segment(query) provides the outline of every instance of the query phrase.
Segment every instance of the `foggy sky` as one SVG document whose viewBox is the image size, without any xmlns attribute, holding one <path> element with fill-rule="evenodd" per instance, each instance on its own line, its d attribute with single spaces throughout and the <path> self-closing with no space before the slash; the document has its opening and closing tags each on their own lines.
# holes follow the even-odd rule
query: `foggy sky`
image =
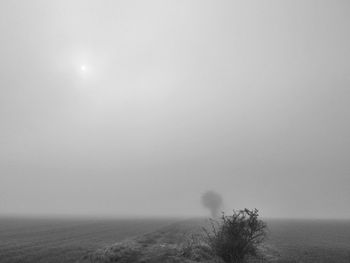
<svg viewBox="0 0 350 263">
<path fill-rule="evenodd" d="M 30 214 L 113 215 L 117 216 L 140 215 L 184 216 L 205 215 L 206 211 L 200 204 L 200 195 L 209 189 L 223 195 L 225 209 L 257 207 L 265 217 L 350 217 L 350 105 L 350 48 L 350 7 L 348 1 L 202 1 L 15 1 L 5 0 L 0 2 L 0 214 Z"/>
</svg>

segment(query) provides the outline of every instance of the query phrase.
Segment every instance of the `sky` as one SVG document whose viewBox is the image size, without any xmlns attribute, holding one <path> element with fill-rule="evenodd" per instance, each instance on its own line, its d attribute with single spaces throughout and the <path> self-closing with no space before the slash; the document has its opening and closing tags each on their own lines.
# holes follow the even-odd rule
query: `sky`
<svg viewBox="0 0 350 263">
<path fill-rule="evenodd" d="M 224 210 L 257 207 L 263 217 L 322 218 L 350 218 L 350 73 L 350 3 L 346 1 L 285 0 L 281 1 L 184 1 L 95 1 L 3 0 L 0 6 L 0 215 L 86 215 L 109 216 L 196 216 L 209 214 L 200 204 L 200 196 L 207 190 L 217 191 L 224 200 Z"/>
</svg>

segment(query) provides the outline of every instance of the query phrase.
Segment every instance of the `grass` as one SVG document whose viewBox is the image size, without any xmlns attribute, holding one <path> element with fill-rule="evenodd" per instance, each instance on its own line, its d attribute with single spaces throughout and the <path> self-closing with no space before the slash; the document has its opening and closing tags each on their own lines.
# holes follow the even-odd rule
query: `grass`
<svg viewBox="0 0 350 263">
<path fill-rule="evenodd" d="M 197 220 L 187 220 L 164 227 L 156 231 L 134 238 L 126 240 L 98 250 L 83 257 L 78 263 L 99 263 L 112 262 L 127 263 L 131 262 L 138 263 L 174 263 L 181 262 L 185 263 L 200 262 L 214 262 L 214 257 L 210 252 L 209 247 L 200 243 L 199 239 L 195 239 L 195 236 L 199 235 L 201 231 L 201 222 Z"/>
<path fill-rule="evenodd" d="M 175 221 L 172 219 L 157 219 L 109 220 L 64 220 L 32 219 L 2 218 L 0 221 L 0 263 L 12 263 L 16 262 L 23 263 L 38 263 L 42 262 L 49 263 L 63 262 L 67 263 L 74 262 L 84 255 L 97 249 L 132 236 L 141 235 L 159 228 Z"/>
<path fill-rule="evenodd" d="M 80 258 L 80 262 L 146 262 L 219 262 L 209 252 L 198 236 L 202 227 L 208 222 L 204 220 L 190 220 L 184 221 L 152 219 L 145 220 L 45 220 L 15 219 L 0 219 L 0 263 L 40 263 L 77 262 Z M 280 220 L 278 221 L 267 221 L 269 230 L 268 238 L 265 245 L 261 249 L 266 258 L 254 262 L 297 263 L 350 263 L 350 222 L 334 222 L 294 221 Z"/>
<path fill-rule="evenodd" d="M 254 263 L 339 263 L 350 263 L 350 222 L 344 222 L 342 225 L 337 222 L 331 224 L 324 222 L 301 221 L 299 222 L 282 220 L 268 222 L 270 232 L 269 237 L 264 245 L 259 248 L 263 257 L 256 259 L 250 259 L 249 262 Z M 149 234 L 123 242 L 117 243 L 99 250 L 86 256 L 80 263 L 130 262 L 141 263 L 155 263 L 166 262 L 170 263 L 183 262 L 189 263 L 198 262 L 217 263 L 222 261 L 214 257 L 205 245 L 201 244 L 201 237 L 197 242 L 195 237 L 201 232 L 197 230 L 206 224 L 203 220 L 199 221 L 192 220 L 173 224 Z"/>
</svg>

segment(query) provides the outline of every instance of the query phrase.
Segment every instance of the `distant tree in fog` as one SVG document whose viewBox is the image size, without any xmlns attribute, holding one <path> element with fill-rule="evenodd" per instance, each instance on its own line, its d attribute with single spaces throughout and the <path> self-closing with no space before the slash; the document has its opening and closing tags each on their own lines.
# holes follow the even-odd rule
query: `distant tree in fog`
<svg viewBox="0 0 350 263">
<path fill-rule="evenodd" d="M 223 200 L 221 196 L 217 193 L 213 191 L 208 191 L 204 193 L 201 198 L 202 204 L 205 208 L 209 209 L 212 217 L 215 218 L 219 216 L 220 209 L 221 209 L 223 204 Z"/>
</svg>

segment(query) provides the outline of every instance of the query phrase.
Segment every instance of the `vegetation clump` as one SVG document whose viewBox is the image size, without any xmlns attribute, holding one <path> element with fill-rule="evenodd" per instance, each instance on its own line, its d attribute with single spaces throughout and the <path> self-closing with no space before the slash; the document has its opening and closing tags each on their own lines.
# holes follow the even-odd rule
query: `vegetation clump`
<svg viewBox="0 0 350 263">
<path fill-rule="evenodd" d="M 214 254 L 227 263 L 242 263 L 247 262 L 248 259 L 253 257 L 257 258 L 259 255 L 259 247 L 263 242 L 266 236 L 266 225 L 263 221 L 259 219 L 258 210 L 256 209 L 251 210 L 247 209 L 241 210 L 233 210 L 233 214 L 231 216 L 227 216 L 223 213 L 221 218 L 221 222 L 212 221 L 212 231 L 205 230 L 208 244 Z"/>
</svg>

